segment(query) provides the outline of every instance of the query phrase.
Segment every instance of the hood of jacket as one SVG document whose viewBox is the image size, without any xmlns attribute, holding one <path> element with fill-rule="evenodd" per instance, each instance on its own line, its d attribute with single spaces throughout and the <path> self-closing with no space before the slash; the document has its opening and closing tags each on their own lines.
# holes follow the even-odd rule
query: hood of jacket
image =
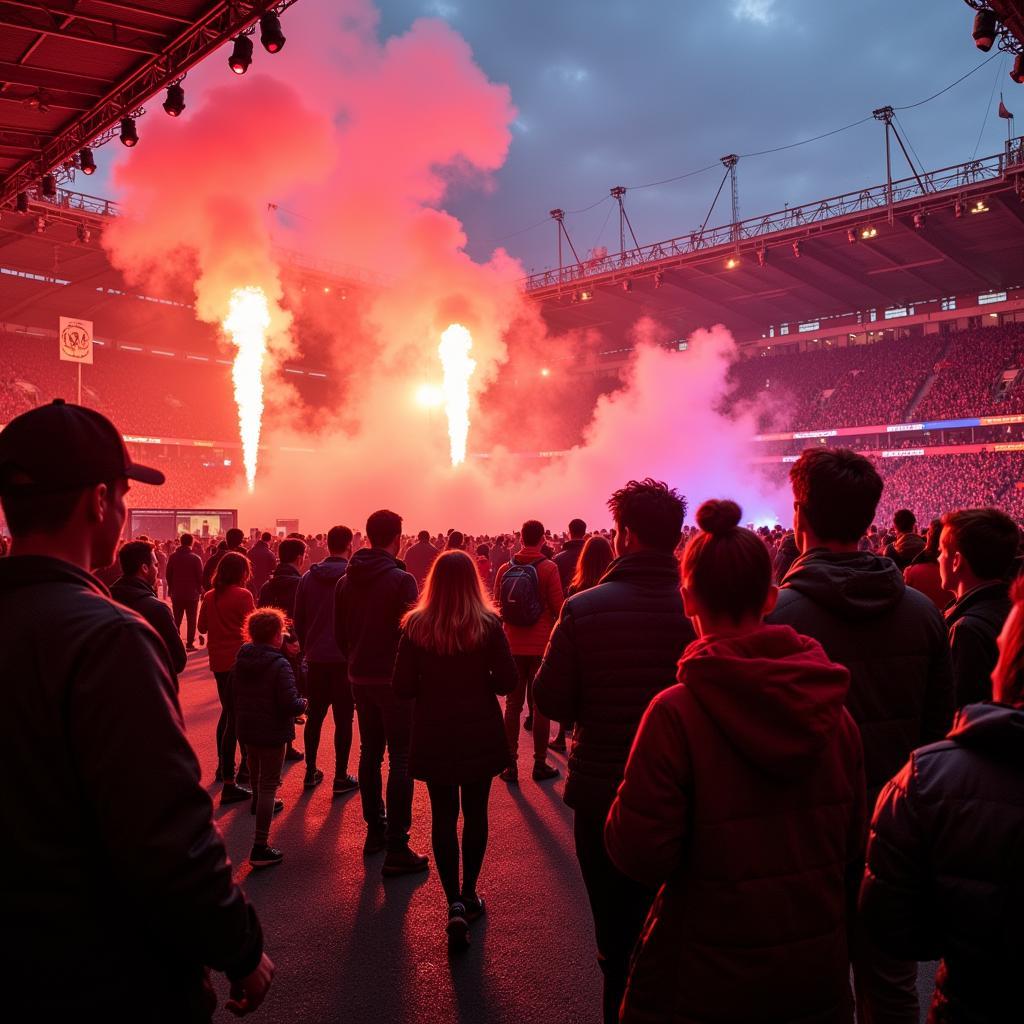
<svg viewBox="0 0 1024 1024">
<path fill-rule="evenodd" d="M 894 608 L 903 598 L 906 587 L 901 571 L 890 559 L 867 552 L 837 553 L 818 548 L 809 550 L 794 561 L 782 582 L 783 588 L 796 590 L 835 615 L 858 621 L 869 620 L 885 614 Z"/>
<path fill-rule="evenodd" d="M 894 549 L 902 556 L 907 558 L 914 557 L 926 548 L 926 540 L 918 534 L 914 533 L 907 533 L 898 537 L 894 544 Z"/>
<path fill-rule="evenodd" d="M 967 705 L 958 710 L 947 738 L 964 747 L 975 749 L 987 755 L 1018 764 L 1024 764 L 1024 709 L 996 703 L 987 702 Z"/>
<path fill-rule="evenodd" d="M 331 556 L 313 565 L 308 569 L 308 575 L 311 581 L 321 586 L 334 588 L 338 580 L 345 574 L 350 561 L 341 556 Z"/>
<path fill-rule="evenodd" d="M 795 779 L 812 766 L 838 729 L 850 680 L 846 667 L 830 662 L 818 642 L 785 626 L 764 626 L 751 633 L 735 637 L 706 636 L 689 645 L 680 662 L 678 677 L 741 756 L 765 773 L 781 779 Z"/>
<path fill-rule="evenodd" d="M 373 548 L 364 548 L 355 552 L 348 564 L 345 574 L 350 582 L 358 587 L 371 582 L 391 572 L 396 568 L 403 569 L 402 563 L 396 558 L 383 549 Z"/>
</svg>

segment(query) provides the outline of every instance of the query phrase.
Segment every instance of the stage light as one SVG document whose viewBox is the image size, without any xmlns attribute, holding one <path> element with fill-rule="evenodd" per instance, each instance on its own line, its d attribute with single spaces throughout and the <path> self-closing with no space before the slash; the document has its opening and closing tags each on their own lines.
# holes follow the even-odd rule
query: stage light
<svg viewBox="0 0 1024 1024">
<path fill-rule="evenodd" d="M 878 232 L 877 228 L 869 225 L 861 230 L 860 237 L 863 240 L 869 240 L 877 237 Z"/>
<path fill-rule="evenodd" d="M 279 52 L 284 46 L 286 39 L 282 32 L 278 15 L 273 12 L 267 12 L 260 18 L 261 43 L 266 51 L 272 54 Z"/>
<path fill-rule="evenodd" d="M 46 198 L 51 199 L 55 198 L 57 193 L 57 189 L 55 177 L 52 173 L 47 173 L 41 177 L 40 188 L 41 194 Z"/>
<path fill-rule="evenodd" d="M 551 377 L 551 370 L 547 367 L 545 367 L 540 370 L 540 375 L 545 378 Z"/>
<path fill-rule="evenodd" d="M 920 230 L 924 228 L 926 221 L 926 215 L 922 212 L 918 212 L 913 215 L 913 225 L 916 230 Z"/>
<path fill-rule="evenodd" d="M 659 271 L 654 273 L 653 281 L 655 290 L 662 287 L 664 282 L 664 276 L 663 272 Z"/>
<path fill-rule="evenodd" d="M 138 143 L 138 138 L 135 119 L 130 116 L 126 116 L 121 119 L 120 126 L 120 140 L 123 145 L 129 148 L 133 147 Z"/>
<path fill-rule="evenodd" d="M 91 231 L 84 223 L 77 226 L 77 238 L 80 243 L 87 244 L 91 239 Z"/>
<path fill-rule="evenodd" d="M 29 208 L 29 198 L 26 192 L 22 191 L 17 194 L 16 201 L 16 210 L 20 213 L 27 213 Z"/>
<path fill-rule="evenodd" d="M 93 154 L 92 149 L 88 147 L 83 147 L 79 153 L 79 166 L 82 172 L 87 175 L 92 175 L 96 170 L 96 166 Z"/>
<path fill-rule="evenodd" d="M 244 35 L 240 35 L 235 38 L 231 55 L 229 57 L 229 66 L 233 73 L 240 75 L 245 74 L 252 62 L 253 46 L 252 39 Z"/>
<path fill-rule="evenodd" d="M 792 241 L 792 251 L 795 258 L 799 259 L 801 256 L 801 244 L 799 240 Z"/>
<path fill-rule="evenodd" d="M 735 256 L 730 256 L 725 261 L 724 265 L 726 270 L 732 270 L 737 268 L 740 264 L 739 258 Z"/>
<path fill-rule="evenodd" d="M 174 83 L 168 86 L 165 100 L 163 104 L 163 108 L 168 115 L 176 118 L 180 116 L 185 109 L 185 101 L 184 90 L 180 83 Z"/>
<path fill-rule="evenodd" d="M 762 248 L 757 251 L 757 258 L 758 264 L 760 268 L 764 268 L 767 264 L 766 249 Z"/>
<path fill-rule="evenodd" d="M 977 214 L 989 212 L 989 208 L 983 199 L 980 197 L 970 209 L 971 214 Z"/>
<path fill-rule="evenodd" d="M 972 34 L 976 47 L 983 52 L 988 52 L 994 44 L 997 31 L 997 21 L 995 13 L 989 9 L 983 9 L 978 11 L 975 17 Z"/>
<path fill-rule="evenodd" d="M 632 292 L 632 281 L 628 279 L 621 281 L 621 287 L 624 292 Z"/>
<path fill-rule="evenodd" d="M 858 236 L 857 231 L 853 228 L 849 228 L 847 231 L 847 239 L 849 244 L 856 244 L 858 240 Z"/>
<path fill-rule="evenodd" d="M 1020 53 L 1016 55 L 1010 74 L 1011 79 L 1018 84 L 1024 84 L 1024 53 Z"/>
<path fill-rule="evenodd" d="M 593 299 L 593 292 L 590 290 L 581 290 L 579 294 L 579 302 L 587 302 Z"/>
<path fill-rule="evenodd" d="M 44 233 L 46 229 L 47 225 L 47 221 L 45 217 L 40 215 L 36 220 L 36 232 L 40 234 Z"/>
</svg>

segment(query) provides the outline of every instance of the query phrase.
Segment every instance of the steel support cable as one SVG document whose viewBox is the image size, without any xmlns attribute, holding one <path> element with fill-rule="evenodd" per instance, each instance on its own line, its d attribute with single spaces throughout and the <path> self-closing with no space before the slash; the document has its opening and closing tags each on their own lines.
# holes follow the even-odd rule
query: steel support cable
<svg viewBox="0 0 1024 1024">
<path fill-rule="evenodd" d="M 971 159 L 975 159 L 983 137 L 985 128 L 987 124 L 996 89 L 1005 67 L 1005 60 L 1006 54 L 1004 53 L 1004 58 L 997 67 L 993 82 L 992 89 L 984 113 L 976 142 Z"/>
<path fill-rule="evenodd" d="M 999 56 L 1000 52 L 995 52 L 979 64 L 956 80 L 939 91 L 924 99 L 912 104 L 894 107 L 894 111 L 902 111 L 916 108 L 932 101 L 950 90 L 974 74 L 992 60 Z"/>
</svg>

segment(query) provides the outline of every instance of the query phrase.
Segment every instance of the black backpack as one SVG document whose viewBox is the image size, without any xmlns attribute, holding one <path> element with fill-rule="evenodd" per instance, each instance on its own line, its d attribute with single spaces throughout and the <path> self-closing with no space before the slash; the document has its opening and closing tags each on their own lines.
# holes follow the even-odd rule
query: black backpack
<svg viewBox="0 0 1024 1024">
<path fill-rule="evenodd" d="M 544 606 L 540 592 L 539 576 L 535 564 L 519 564 L 511 559 L 501 581 L 499 593 L 499 602 L 502 618 L 507 624 L 523 627 L 530 627 L 537 623 L 544 611 Z"/>
</svg>

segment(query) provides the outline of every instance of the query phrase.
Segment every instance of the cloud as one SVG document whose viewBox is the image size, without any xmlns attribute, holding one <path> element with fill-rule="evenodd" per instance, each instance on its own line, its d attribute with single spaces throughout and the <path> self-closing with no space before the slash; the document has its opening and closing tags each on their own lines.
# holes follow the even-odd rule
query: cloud
<svg viewBox="0 0 1024 1024">
<path fill-rule="evenodd" d="M 775 0 L 736 0 L 733 7 L 733 15 L 738 19 L 752 22 L 763 25 L 767 25 L 773 22 L 776 16 L 775 7 Z"/>
</svg>

